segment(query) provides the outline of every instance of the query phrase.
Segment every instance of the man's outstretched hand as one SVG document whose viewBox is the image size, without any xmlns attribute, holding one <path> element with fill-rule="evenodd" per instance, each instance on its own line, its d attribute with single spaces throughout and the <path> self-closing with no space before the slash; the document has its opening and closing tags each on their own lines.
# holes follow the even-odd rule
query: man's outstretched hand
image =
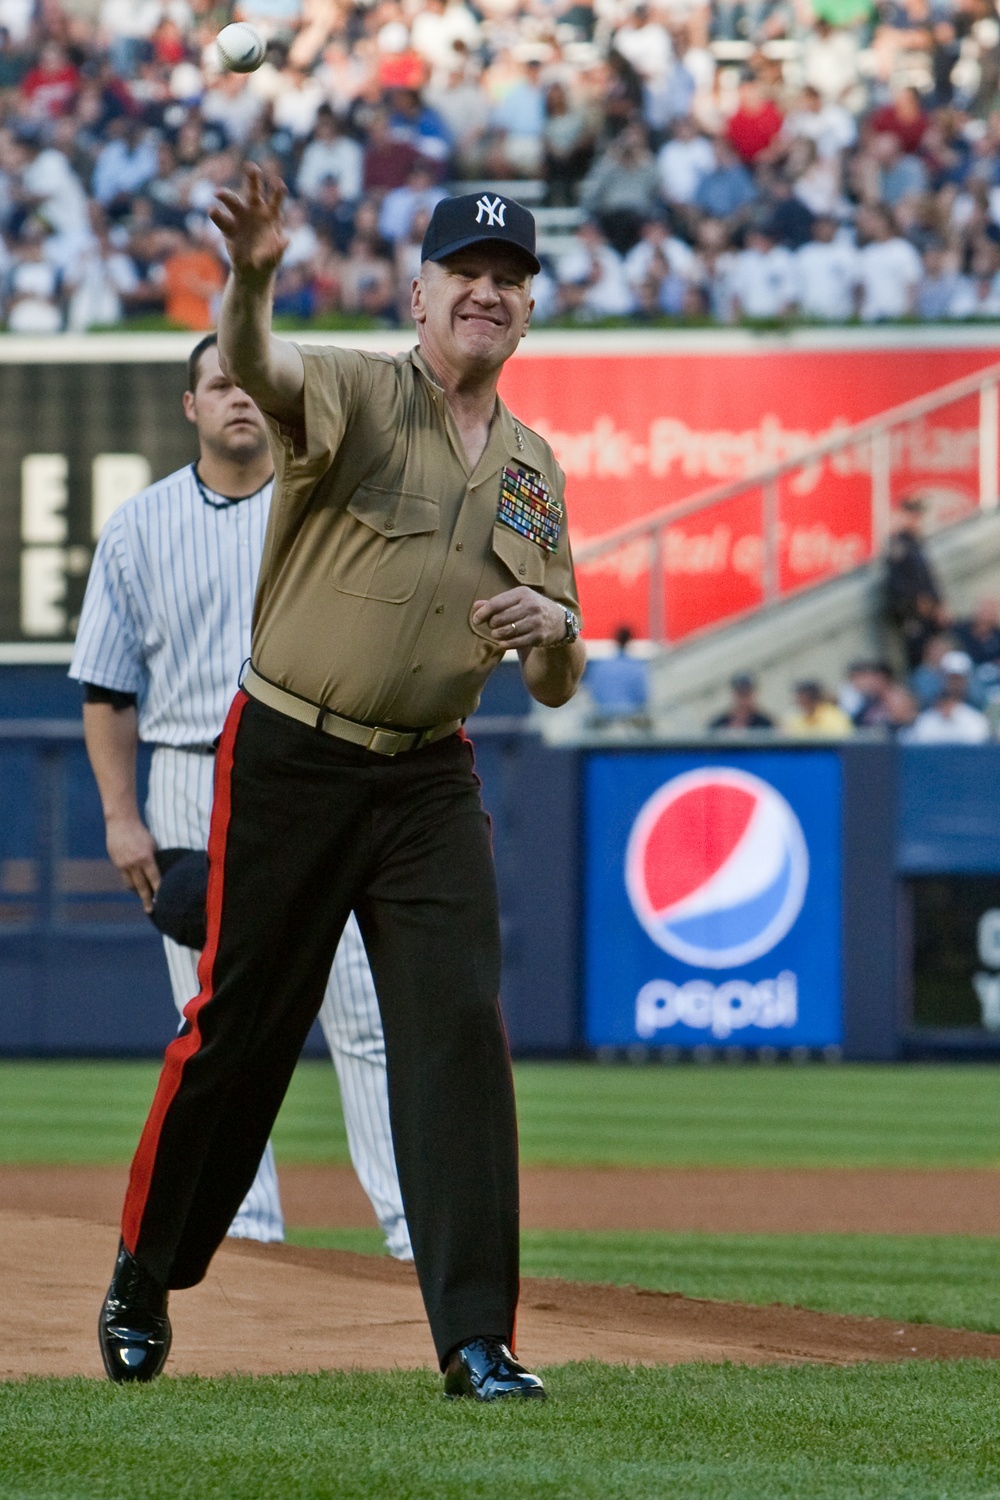
<svg viewBox="0 0 1000 1500">
<path fill-rule="evenodd" d="M 284 184 L 279 181 L 269 188 L 260 169 L 252 163 L 245 166 L 245 182 L 243 195 L 229 189 L 219 189 L 216 203 L 210 211 L 210 217 L 224 235 L 233 271 L 269 277 L 278 266 L 288 242 L 282 223 L 282 205 L 287 192 Z"/>
</svg>

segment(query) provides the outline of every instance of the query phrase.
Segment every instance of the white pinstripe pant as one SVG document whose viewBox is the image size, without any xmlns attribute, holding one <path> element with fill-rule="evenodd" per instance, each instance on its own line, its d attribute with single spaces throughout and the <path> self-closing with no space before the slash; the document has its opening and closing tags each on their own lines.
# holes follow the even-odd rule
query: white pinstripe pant
<svg viewBox="0 0 1000 1500">
<path fill-rule="evenodd" d="M 384 1040 L 373 980 L 356 919 L 351 915 L 336 954 L 319 1016 L 339 1080 L 348 1144 L 354 1169 L 374 1209 L 391 1254 L 402 1259 L 413 1258 L 397 1175 L 389 1121 Z M 159 847 L 207 848 L 212 799 L 214 766 L 213 757 L 159 746 L 153 753 L 146 812 L 148 825 Z M 272 1147 L 269 1142 L 253 1184 L 230 1229 L 230 1236 L 276 1242 L 285 1236 Z M 164 945 L 175 1004 L 179 1012 L 198 991 L 197 953 L 164 937 Z"/>
</svg>

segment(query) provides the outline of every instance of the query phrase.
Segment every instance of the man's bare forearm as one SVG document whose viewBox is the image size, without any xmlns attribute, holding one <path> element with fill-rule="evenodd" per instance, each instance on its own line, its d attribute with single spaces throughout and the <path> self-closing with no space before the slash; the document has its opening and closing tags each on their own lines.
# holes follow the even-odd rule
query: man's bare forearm
<svg viewBox="0 0 1000 1500">
<path fill-rule="evenodd" d="M 83 713 L 85 744 L 100 796 L 105 820 L 139 818 L 136 782 L 137 751 L 139 742 L 137 712 L 134 707 L 116 709 L 109 702 L 84 703 Z"/>
<path fill-rule="evenodd" d="M 84 704 L 84 727 L 86 748 L 99 790 L 105 821 L 108 854 L 125 884 L 139 895 L 147 912 L 151 910 L 160 877 L 155 855 L 156 845 L 139 812 L 136 791 L 136 769 L 139 738 L 137 714 L 135 707 L 116 709 L 110 703 Z"/>
<path fill-rule="evenodd" d="M 287 341 L 276 338 L 271 331 L 274 285 L 274 273 L 232 272 L 229 277 L 223 295 L 218 328 L 219 359 L 223 372 L 245 390 L 262 410 L 288 425 L 301 426 L 304 420 L 304 372 L 302 358 L 297 348 Z"/>
<path fill-rule="evenodd" d="M 586 663 L 586 652 L 582 641 L 578 640 L 569 645 L 552 648 L 538 647 L 520 651 L 523 680 L 531 696 L 546 707 L 559 707 L 573 697 L 579 685 Z"/>
</svg>

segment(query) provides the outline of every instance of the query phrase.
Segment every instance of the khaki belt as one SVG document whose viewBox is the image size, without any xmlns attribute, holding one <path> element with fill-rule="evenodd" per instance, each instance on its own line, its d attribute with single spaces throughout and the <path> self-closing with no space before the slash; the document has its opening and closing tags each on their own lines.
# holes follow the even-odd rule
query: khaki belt
<svg viewBox="0 0 1000 1500">
<path fill-rule="evenodd" d="M 391 756 L 432 743 L 456 732 L 464 721 L 457 719 L 424 730 L 404 732 L 384 727 L 367 725 L 343 717 L 296 695 L 264 679 L 248 665 L 241 684 L 251 697 L 282 714 L 330 736 L 344 740 L 385 756 Z"/>
</svg>

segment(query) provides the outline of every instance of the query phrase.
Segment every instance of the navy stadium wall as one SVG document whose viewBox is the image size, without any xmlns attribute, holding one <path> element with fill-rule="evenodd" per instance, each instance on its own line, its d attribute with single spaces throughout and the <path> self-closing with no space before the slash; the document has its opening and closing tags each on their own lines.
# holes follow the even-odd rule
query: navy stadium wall
<svg viewBox="0 0 1000 1500">
<path fill-rule="evenodd" d="M 844 791 L 840 831 L 843 1019 L 837 1042 L 846 1056 L 885 1059 L 914 1055 L 986 1055 L 1000 1051 L 1000 816 L 992 790 L 1000 774 L 1000 746 L 946 749 L 854 744 L 837 748 L 769 747 L 809 764 L 811 755 L 837 756 Z M 176 1027 L 158 938 L 131 894 L 122 891 L 104 853 L 101 811 L 83 747 L 77 689 L 65 681 L 63 667 L 0 670 L 0 1055 L 156 1055 Z M 569 1055 L 586 1047 L 584 949 L 587 924 L 598 916 L 585 908 L 583 875 L 588 834 L 583 792 L 589 750 L 550 749 L 526 728 L 516 670 L 499 678 L 487 711 L 470 726 L 494 832 L 505 950 L 501 998 L 513 1049 L 517 1054 Z M 727 755 L 717 743 L 683 747 L 639 747 L 619 752 L 621 758 L 687 754 L 715 763 Z M 935 952 L 919 945 L 922 924 L 935 932 Z M 620 1040 L 635 1051 L 644 1039 L 633 1032 Z M 43 709 L 51 718 L 24 718 L 24 708 Z M 323 1052 L 316 1032 L 309 1051 Z"/>
</svg>

